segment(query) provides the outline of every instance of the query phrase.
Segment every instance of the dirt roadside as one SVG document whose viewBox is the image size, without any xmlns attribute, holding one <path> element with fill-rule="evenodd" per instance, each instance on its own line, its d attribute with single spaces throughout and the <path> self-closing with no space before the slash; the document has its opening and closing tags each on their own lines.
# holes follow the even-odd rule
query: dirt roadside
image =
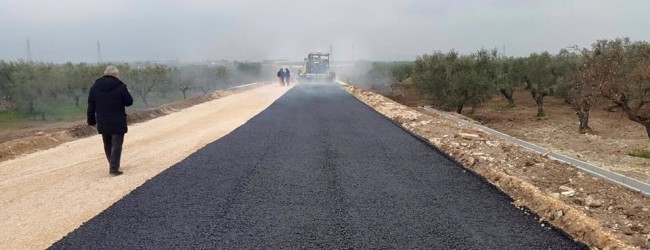
<svg viewBox="0 0 650 250">
<path fill-rule="evenodd" d="M 12 159 L 19 156 L 54 147 L 63 143 L 90 136 L 96 134 L 96 129 L 86 126 L 85 122 L 74 122 L 76 123 L 52 124 L 46 125 L 35 128 L 6 131 L 0 131 L 0 162 L 5 160 Z M 134 112 L 129 112 L 128 117 L 128 123 L 131 125 L 150 120 L 159 117 L 202 103 L 259 87 L 269 83 L 254 83 L 238 87 L 217 91 L 210 94 L 201 96 L 194 97 L 153 108 Z"/>
<path fill-rule="evenodd" d="M 588 134 L 581 134 L 577 133 L 578 121 L 574 111 L 563 100 L 549 96 L 544 99 L 545 117 L 540 119 L 536 117 L 537 107 L 527 90 L 517 90 L 514 95 L 516 106 L 508 106 L 502 96 L 497 96 L 485 103 L 472 114 L 468 114 L 477 122 L 515 137 L 528 141 L 557 153 L 592 163 L 617 173 L 650 183 L 650 160 L 627 155 L 632 152 L 639 150 L 650 150 L 650 142 L 643 126 L 629 120 L 625 114 L 619 110 L 615 112 L 606 111 L 606 104 L 594 105 L 590 112 L 590 125 L 594 131 Z M 403 84 L 398 87 L 399 95 L 389 97 L 394 100 L 411 107 L 429 105 L 428 101 L 412 86 Z"/>
<path fill-rule="evenodd" d="M 101 142 L 101 138 L 97 135 L 70 141 L 48 149 L 0 162 L 0 226 L 0 249 L 44 249 L 100 212 L 149 179 L 178 162 L 205 145 L 229 133 L 266 108 L 291 88 L 272 85 L 266 85 L 213 100 L 151 120 L 130 126 L 129 131 L 125 138 L 122 166 L 125 174 L 118 177 L 110 177 Z"/>
<path fill-rule="evenodd" d="M 551 160 L 542 155 L 530 152 L 500 139 L 425 111 L 410 108 L 378 94 L 349 86 L 344 86 L 346 90 L 362 101 L 409 130 L 427 139 L 434 145 L 451 156 L 470 170 L 478 173 L 513 198 L 513 205 L 530 209 L 541 217 L 540 225 L 544 226 L 549 223 L 565 231 L 578 240 L 598 249 L 650 249 L 650 199 L 640 194 L 609 183 L 577 170 L 572 166 Z"/>
</svg>

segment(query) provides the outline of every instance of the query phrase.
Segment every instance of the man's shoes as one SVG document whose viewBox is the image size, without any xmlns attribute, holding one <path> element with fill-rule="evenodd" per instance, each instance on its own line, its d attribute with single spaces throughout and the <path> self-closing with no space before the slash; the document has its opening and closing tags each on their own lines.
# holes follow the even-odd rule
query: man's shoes
<svg viewBox="0 0 650 250">
<path fill-rule="evenodd" d="M 110 170 L 110 171 L 109 173 L 114 176 L 117 176 L 123 174 L 123 172 L 118 170 Z"/>
</svg>

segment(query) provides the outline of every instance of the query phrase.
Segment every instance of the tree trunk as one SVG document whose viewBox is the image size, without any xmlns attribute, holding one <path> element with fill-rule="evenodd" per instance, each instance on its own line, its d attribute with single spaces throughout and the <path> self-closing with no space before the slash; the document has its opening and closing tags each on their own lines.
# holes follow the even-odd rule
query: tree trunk
<svg viewBox="0 0 650 250">
<path fill-rule="evenodd" d="M 145 105 L 145 107 L 149 107 L 146 97 L 146 95 L 144 94 L 140 94 L 140 96 L 143 101 Z"/>
<path fill-rule="evenodd" d="M 636 114 L 638 113 L 634 111 L 629 107 L 628 102 L 625 95 L 621 94 L 620 100 L 614 100 L 615 103 L 621 107 L 626 114 L 628 118 L 629 119 L 642 125 L 646 128 L 646 132 L 649 138 L 650 138 L 650 119 L 647 118 L 649 117 L 643 117 Z"/>
<path fill-rule="evenodd" d="M 465 101 L 461 101 L 463 102 L 459 102 L 456 107 L 456 111 L 458 114 L 462 114 L 462 111 L 464 107 Z"/>
<path fill-rule="evenodd" d="M 514 106 L 515 104 L 513 97 L 513 90 L 511 89 L 500 88 L 499 91 L 507 100 L 509 104 Z"/>
<path fill-rule="evenodd" d="M 544 117 L 545 115 L 543 107 L 543 101 L 544 95 L 540 93 L 537 91 L 531 91 L 531 93 L 536 104 L 538 109 L 536 117 Z"/>
<path fill-rule="evenodd" d="M 181 90 L 185 100 L 186 98 L 187 100 L 186 93 L 189 89 L 188 87 L 187 87 L 182 87 Z"/>
<path fill-rule="evenodd" d="M 591 103 L 590 103 L 584 99 L 577 101 L 573 96 L 569 95 L 564 100 L 564 102 L 570 105 L 575 112 L 578 117 L 579 121 L 579 133 L 590 133 L 594 131 L 588 125 L 591 106 Z"/>
<path fill-rule="evenodd" d="M 584 134 L 585 133 L 589 133 L 593 132 L 593 131 L 588 124 L 589 120 L 589 114 L 591 106 L 587 103 L 583 103 L 581 106 L 576 108 L 575 110 L 579 120 L 579 132 Z"/>
<path fill-rule="evenodd" d="M 75 107 L 78 108 L 79 106 L 80 96 L 75 96 Z"/>
<path fill-rule="evenodd" d="M 28 113 L 30 114 L 34 114 L 36 112 L 35 107 L 34 101 L 33 100 L 29 100 L 28 103 Z"/>
</svg>

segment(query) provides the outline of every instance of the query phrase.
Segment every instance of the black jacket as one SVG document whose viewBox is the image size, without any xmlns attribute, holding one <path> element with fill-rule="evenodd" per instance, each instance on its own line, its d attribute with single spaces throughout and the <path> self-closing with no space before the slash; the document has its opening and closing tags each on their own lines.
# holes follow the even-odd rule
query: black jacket
<svg viewBox="0 0 650 250">
<path fill-rule="evenodd" d="M 127 116 L 124 107 L 133 105 L 133 99 L 130 93 L 128 92 L 127 87 L 124 83 L 114 76 L 106 75 L 96 80 L 89 92 L 88 100 L 87 119 L 88 126 L 97 124 L 97 129 L 100 134 L 120 134 L 127 133 Z"/>
</svg>

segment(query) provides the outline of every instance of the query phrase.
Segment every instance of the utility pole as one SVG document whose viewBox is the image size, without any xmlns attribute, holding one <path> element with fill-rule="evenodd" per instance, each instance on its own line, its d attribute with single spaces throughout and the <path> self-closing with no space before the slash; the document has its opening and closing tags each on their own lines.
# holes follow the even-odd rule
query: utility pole
<svg viewBox="0 0 650 250">
<path fill-rule="evenodd" d="M 330 46 L 329 50 L 331 51 L 329 51 L 330 55 L 330 65 L 333 60 L 332 57 L 333 59 L 333 47 L 331 43 Z"/>
<path fill-rule="evenodd" d="M 32 55 L 30 42 L 28 37 L 26 40 L 26 46 L 27 52 L 26 50 L 27 55 L 26 53 L 26 58 L 27 62 L 32 62 Z"/>
<path fill-rule="evenodd" d="M 101 42 L 97 41 L 97 60 L 98 64 L 101 64 L 103 60 L 102 58 L 101 47 L 100 43 Z"/>
<path fill-rule="evenodd" d="M 352 46 L 352 62 L 354 63 L 356 59 L 355 56 L 355 48 L 356 47 Z"/>
</svg>

